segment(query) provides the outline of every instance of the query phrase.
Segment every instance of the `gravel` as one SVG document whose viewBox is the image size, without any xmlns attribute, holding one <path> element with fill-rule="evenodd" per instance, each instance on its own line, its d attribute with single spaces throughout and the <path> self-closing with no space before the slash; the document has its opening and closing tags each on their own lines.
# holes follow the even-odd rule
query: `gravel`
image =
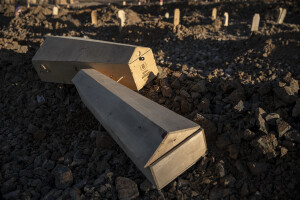
<svg viewBox="0 0 300 200">
<path fill-rule="evenodd" d="M 240 2 L 224 1 L 217 3 L 190 3 L 172 4 L 164 6 L 128 6 L 125 10 L 129 17 L 126 26 L 119 33 L 117 13 L 123 6 L 115 5 L 94 7 L 98 13 L 98 26 L 92 25 L 90 19 L 91 8 L 71 9 L 60 7 L 58 16 L 52 16 L 51 8 L 39 6 L 28 9 L 22 6 L 23 16 L 13 18 L 14 6 L 0 6 L 0 183 L 0 191 L 4 199 L 177 199 L 243 199 L 296 199 L 300 196 L 296 186 L 299 181 L 300 105 L 299 91 L 300 69 L 299 5 L 292 1 L 274 1 Z M 209 152 L 193 166 L 161 190 L 157 191 L 111 138 L 82 102 L 74 86 L 42 82 L 32 66 L 31 59 L 44 40 L 46 34 L 65 36 L 75 36 L 151 47 L 160 72 L 159 76 L 138 93 L 200 124 L 205 130 Z M 255 13 L 259 13 L 261 18 L 259 31 L 250 33 L 252 17 Z M 287 15 L 284 24 L 276 24 L 278 7 L 287 8 Z M 173 12 L 175 7 L 180 7 L 181 21 L 173 33 Z M 229 27 L 222 26 L 223 12 L 229 12 Z M 219 14 L 215 21 L 210 20 L 211 12 L 215 6 Z M 169 18 L 162 17 L 168 12 Z"/>
</svg>

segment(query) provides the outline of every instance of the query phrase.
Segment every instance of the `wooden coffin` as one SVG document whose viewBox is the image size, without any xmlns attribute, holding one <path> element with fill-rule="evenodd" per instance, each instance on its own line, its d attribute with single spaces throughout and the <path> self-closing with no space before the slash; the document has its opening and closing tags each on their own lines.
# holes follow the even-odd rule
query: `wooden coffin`
<svg viewBox="0 0 300 200">
<path fill-rule="evenodd" d="M 75 85 L 82 100 L 89 109 L 119 145 L 135 164 L 143 173 L 158 189 L 162 188 L 191 166 L 202 156 L 206 153 L 206 142 L 203 129 L 197 124 L 154 102 L 114 81 L 93 69 L 83 69 L 78 72 L 72 81 Z"/>
<path fill-rule="evenodd" d="M 34 66 L 42 81 L 62 83 L 72 84 L 71 80 L 80 69 L 92 68 L 98 71 L 133 90 L 139 90 L 150 81 L 157 76 L 158 70 L 153 55 L 152 50 L 149 48 L 136 46 L 103 41 L 72 37 L 67 37 L 47 36 L 42 46 L 38 50 L 32 60 Z"/>
</svg>

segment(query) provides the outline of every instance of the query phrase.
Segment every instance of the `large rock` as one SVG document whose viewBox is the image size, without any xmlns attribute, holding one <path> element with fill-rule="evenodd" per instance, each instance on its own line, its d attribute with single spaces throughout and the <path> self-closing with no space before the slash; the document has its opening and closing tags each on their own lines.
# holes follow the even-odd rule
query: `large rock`
<svg viewBox="0 0 300 200">
<path fill-rule="evenodd" d="M 202 115 L 198 113 L 197 113 L 193 119 L 193 121 L 200 125 L 204 130 L 206 138 L 209 141 L 215 141 L 216 139 L 217 133 L 217 129 L 215 124 L 211 121 Z"/>
<path fill-rule="evenodd" d="M 266 114 L 266 112 L 261 108 L 257 108 L 255 115 L 256 115 L 256 123 L 259 130 L 260 131 L 266 134 L 268 133 L 268 125 L 265 120 L 264 117 Z"/>
<path fill-rule="evenodd" d="M 288 131 L 292 128 L 289 124 L 282 119 L 280 118 L 281 119 L 277 119 L 276 122 L 277 132 L 279 137 L 281 137 Z"/>
<path fill-rule="evenodd" d="M 200 80 L 200 81 L 196 83 L 196 84 L 191 87 L 191 90 L 195 92 L 203 93 L 206 92 L 207 88 L 206 90 L 206 85 L 205 80 Z"/>
<path fill-rule="evenodd" d="M 269 167 L 270 166 L 266 163 L 260 162 L 249 162 L 248 165 L 248 167 L 252 175 L 259 175 L 267 171 Z"/>
<path fill-rule="evenodd" d="M 282 100 L 286 103 L 291 104 L 295 102 L 298 98 L 298 93 L 299 87 L 298 80 L 291 78 L 289 82 L 289 86 L 278 87 L 274 88 L 274 92 L 277 97 Z"/>
<path fill-rule="evenodd" d="M 274 134 L 269 134 L 260 137 L 252 142 L 252 145 L 256 148 L 262 153 L 267 156 L 268 159 L 273 158 L 277 156 L 276 149 L 278 143 L 277 139 Z"/>
<path fill-rule="evenodd" d="M 139 196 L 139 192 L 136 183 L 130 179 L 123 177 L 117 177 L 116 180 L 116 189 L 118 193 L 118 196 L 120 200 L 128 200 L 136 198 Z"/>
<path fill-rule="evenodd" d="M 295 117 L 299 117 L 300 115 L 300 99 L 297 100 L 292 112 L 292 116 Z"/>
<path fill-rule="evenodd" d="M 55 184 L 58 189 L 64 189 L 71 186 L 73 182 L 73 176 L 71 170 L 67 167 L 63 165 L 56 165 L 58 166 L 54 169 L 55 183 Z"/>
</svg>

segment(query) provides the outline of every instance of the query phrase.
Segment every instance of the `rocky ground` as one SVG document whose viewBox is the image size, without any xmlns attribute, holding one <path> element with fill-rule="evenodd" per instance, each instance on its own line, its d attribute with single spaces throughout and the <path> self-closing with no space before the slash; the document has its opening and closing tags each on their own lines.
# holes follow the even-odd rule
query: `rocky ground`
<svg viewBox="0 0 300 200">
<path fill-rule="evenodd" d="M 90 8 L 80 9 L 71 9 L 61 8 L 58 16 L 51 16 L 52 8 L 42 7 L 23 8 L 23 17 L 7 17 L 0 13 L 0 191 L 4 199 L 153 199 L 299 199 L 300 162 L 299 158 L 300 126 L 300 104 L 299 91 L 300 69 L 300 6 L 298 1 L 269 1 L 265 0 L 251 3 L 231 2 L 196 4 L 172 4 L 164 7 L 154 6 L 135 6 L 126 8 L 128 19 L 126 27 L 119 33 L 117 13 L 121 6 L 105 6 L 97 7 L 99 18 L 97 27 L 90 24 Z M 205 129 L 208 145 L 208 154 L 183 174 L 159 192 L 152 186 L 124 153 L 112 140 L 82 102 L 74 86 L 41 82 L 31 63 L 32 57 L 43 42 L 45 34 L 83 37 L 152 47 L 160 72 L 159 77 L 140 91 L 141 94 L 198 123 Z M 181 25 L 173 32 L 172 20 L 173 11 L 177 6 L 181 11 Z M 250 27 L 254 13 L 260 13 L 260 31 L 250 34 Z M 287 8 L 288 12 L 284 23 L 280 25 L 276 23 L 279 7 Z M 230 19 L 228 27 L 222 26 L 223 12 L 228 12 Z M 218 8 L 218 18 L 215 22 L 210 19 L 212 7 Z M 167 11 L 170 15 L 169 19 L 164 17 Z"/>
</svg>

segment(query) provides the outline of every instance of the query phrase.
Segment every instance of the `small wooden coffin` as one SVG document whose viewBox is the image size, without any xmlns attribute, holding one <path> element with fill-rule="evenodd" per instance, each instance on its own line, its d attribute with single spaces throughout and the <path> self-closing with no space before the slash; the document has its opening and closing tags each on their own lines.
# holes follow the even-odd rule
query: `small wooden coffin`
<svg viewBox="0 0 300 200">
<path fill-rule="evenodd" d="M 190 167 L 202 156 L 206 153 L 206 142 L 203 129 L 197 124 L 154 102 L 114 81 L 93 69 L 81 69 L 72 81 L 75 85 L 82 100 L 89 109 L 119 145 L 135 164 L 143 173 L 158 189 L 162 188 Z"/>
<path fill-rule="evenodd" d="M 42 81 L 61 83 L 65 83 L 72 84 L 71 80 L 80 69 L 92 68 L 120 83 L 136 91 L 141 89 L 150 81 L 157 76 L 158 70 L 153 55 L 152 50 L 149 48 L 136 46 L 103 41 L 72 37 L 63 37 L 47 36 L 43 44 L 36 53 L 32 60 L 34 66 Z"/>
</svg>

